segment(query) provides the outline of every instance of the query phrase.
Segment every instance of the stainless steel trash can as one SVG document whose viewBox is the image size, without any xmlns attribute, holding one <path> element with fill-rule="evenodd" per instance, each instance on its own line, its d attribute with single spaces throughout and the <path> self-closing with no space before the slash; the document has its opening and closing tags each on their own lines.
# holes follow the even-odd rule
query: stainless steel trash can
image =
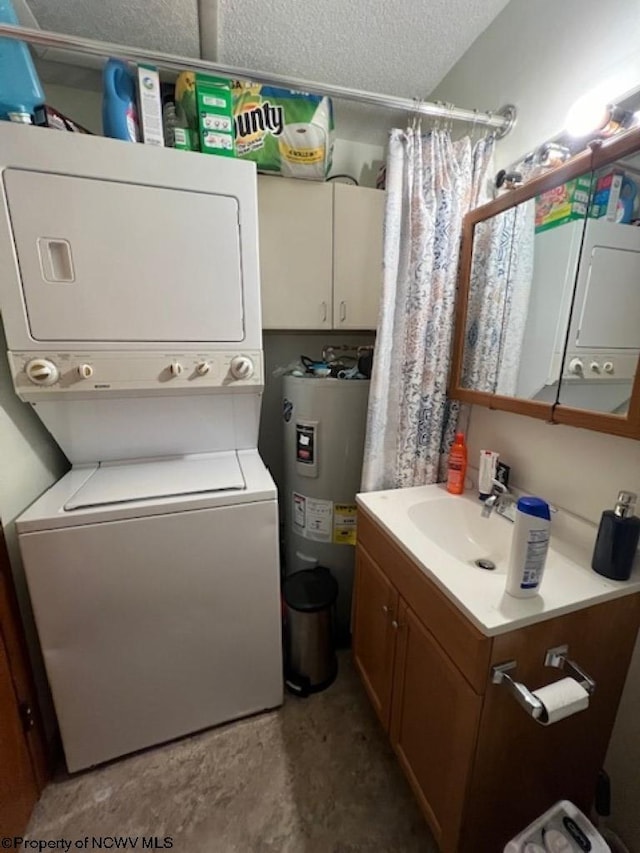
<svg viewBox="0 0 640 853">
<path fill-rule="evenodd" d="M 337 672 L 337 661 L 333 633 L 333 610 L 338 594 L 338 583 L 326 567 L 318 567 L 296 572 L 286 578 L 283 588 L 285 629 L 285 684 L 291 692 L 304 696 L 327 688 L 335 679 Z"/>
</svg>

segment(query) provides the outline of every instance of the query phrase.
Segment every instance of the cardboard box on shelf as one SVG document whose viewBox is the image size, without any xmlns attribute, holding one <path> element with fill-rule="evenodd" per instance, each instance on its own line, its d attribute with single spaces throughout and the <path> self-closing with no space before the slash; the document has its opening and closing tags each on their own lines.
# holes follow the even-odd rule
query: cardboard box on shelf
<svg viewBox="0 0 640 853">
<path fill-rule="evenodd" d="M 198 74 L 196 74 L 196 100 L 199 126 L 200 150 L 204 153 L 235 157 L 234 125 L 232 87 L 231 81 L 227 79 Z"/>
<path fill-rule="evenodd" d="M 587 216 L 591 189 L 591 175 L 583 175 L 537 196 L 535 200 L 535 234 Z"/>
<path fill-rule="evenodd" d="M 139 65 L 137 70 L 138 84 L 138 104 L 141 135 L 143 143 L 163 147 L 164 143 L 160 83 L 158 71 L 153 66 Z"/>
<path fill-rule="evenodd" d="M 624 175 L 622 171 L 618 170 L 613 170 L 598 177 L 595 185 L 592 202 L 590 206 L 589 215 L 592 218 L 600 218 L 604 217 L 607 221 L 613 222 L 617 222 L 617 209 L 623 183 Z"/>
</svg>

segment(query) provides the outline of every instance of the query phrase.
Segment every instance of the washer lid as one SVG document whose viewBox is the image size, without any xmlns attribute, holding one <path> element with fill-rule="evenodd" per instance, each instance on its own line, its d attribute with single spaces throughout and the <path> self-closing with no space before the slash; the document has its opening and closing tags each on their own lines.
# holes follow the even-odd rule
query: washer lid
<svg viewBox="0 0 640 853">
<path fill-rule="evenodd" d="M 233 490 L 245 490 L 246 484 L 235 451 L 201 454 L 170 458 L 131 462 L 103 463 L 63 506 L 65 511 L 161 497 Z"/>
</svg>

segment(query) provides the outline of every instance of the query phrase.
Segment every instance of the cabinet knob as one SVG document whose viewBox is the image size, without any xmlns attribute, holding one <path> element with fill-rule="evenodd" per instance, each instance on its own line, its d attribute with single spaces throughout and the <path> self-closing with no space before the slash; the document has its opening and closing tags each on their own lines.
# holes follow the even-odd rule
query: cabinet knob
<svg viewBox="0 0 640 853">
<path fill-rule="evenodd" d="M 340 305 L 340 321 L 345 323 L 346 319 L 347 309 L 346 302 L 341 300 Z"/>
<path fill-rule="evenodd" d="M 391 624 L 394 629 L 394 630 L 398 630 L 401 626 L 398 622 L 397 620 L 393 619 L 391 623 Z"/>
<path fill-rule="evenodd" d="M 389 612 L 389 607 L 386 605 L 382 605 L 382 610 L 383 614 L 387 615 Z"/>
<path fill-rule="evenodd" d="M 328 315 L 327 307 L 327 303 L 328 302 L 325 301 L 321 302 L 321 310 L 322 322 L 326 322 L 327 320 L 327 313 Z"/>
</svg>

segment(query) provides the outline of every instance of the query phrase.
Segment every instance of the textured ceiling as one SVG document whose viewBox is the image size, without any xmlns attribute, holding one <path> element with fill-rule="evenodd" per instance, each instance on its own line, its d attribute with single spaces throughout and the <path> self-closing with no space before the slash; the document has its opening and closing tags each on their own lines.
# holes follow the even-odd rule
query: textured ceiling
<svg viewBox="0 0 640 853">
<path fill-rule="evenodd" d="M 173 0 L 26 0 L 42 28 L 190 56 L 202 55 L 232 65 L 304 79 L 408 97 L 426 97 L 506 4 L 509 0 L 390 0 L 386 3 L 356 0 Z M 384 144 L 388 127 L 406 121 L 403 114 L 340 101 L 335 105 L 337 133 L 344 138 Z M 79 82 L 78 72 L 52 63 L 38 65 L 45 79 L 69 85 L 99 85 L 97 75 L 87 75 L 85 84 Z M 496 109 L 500 104 L 459 104 L 480 109 Z"/>
<path fill-rule="evenodd" d="M 218 56 L 221 61 L 309 79 L 404 96 L 426 96 L 506 5 L 508 0 L 394 0 L 386 3 L 363 0 L 320 0 L 311 3 L 295 0 L 219 0 L 219 29 Z"/>
<path fill-rule="evenodd" d="M 311 3 L 295 0 L 218 0 L 217 53 L 220 62 L 304 79 L 408 97 L 426 97 L 509 1 L 503 0 L 390 0 L 386 3 L 357 0 L 320 0 Z M 344 102 L 335 102 L 337 134 L 342 138 L 385 145 L 389 128 L 406 122 L 406 114 Z M 480 109 L 496 109 L 500 104 L 459 104 Z M 202 44 L 207 48 L 209 35 L 203 27 Z M 201 0 L 203 6 L 216 0 Z"/>
<path fill-rule="evenodd" d="M 145 47 L 187 56 L 200 56 L 197 0 L 27 0 L 41 28 L 76 35 L 129 45 Z"/>
</svg>

